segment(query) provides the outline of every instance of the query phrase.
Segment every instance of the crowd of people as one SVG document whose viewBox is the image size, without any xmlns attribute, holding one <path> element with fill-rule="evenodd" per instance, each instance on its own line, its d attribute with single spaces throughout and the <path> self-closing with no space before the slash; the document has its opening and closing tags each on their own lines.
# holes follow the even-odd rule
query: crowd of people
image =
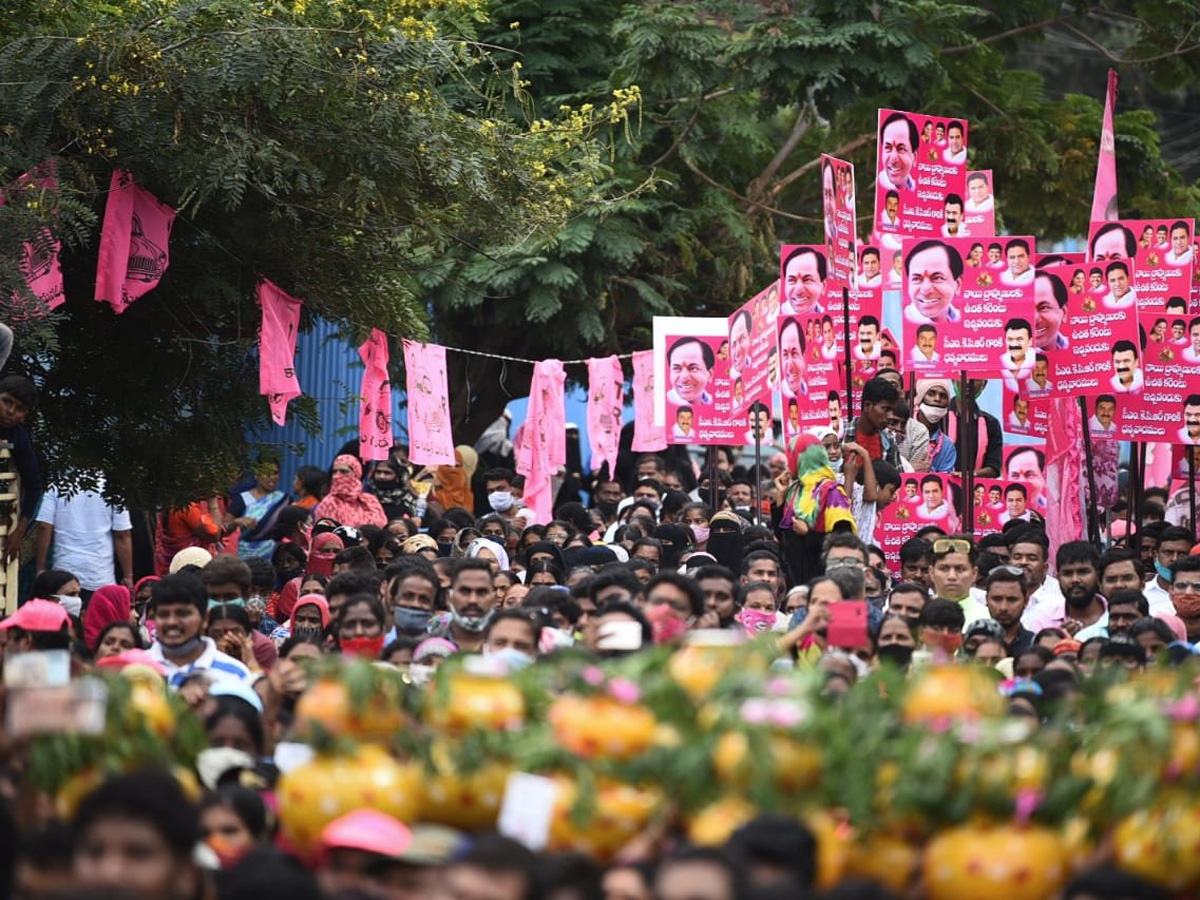
<svg viewBox="0 0 1200 900">
<path fill-rule="evenodd" d="M 890 558 L 870 541 L 875 517 L 899 487 L 901 470 L 949 455 L 929 413 L 907 417 L 898 385 L 886 376 L 866 383 L 859 416 L 838 433 L 804 434 L 755 471 L 737 451 L 715 453 L 712 466 L 695 466 L 686 454 L 623 454 L 618 474 L 563 473 L 552 521 L 538 522 L 522 502 L 523 480 L 505 463 L 502 433 L 456 450 L 457 466 L 414 467 L 398 445 L 389 459 L 365 466 L 353 453 L 339 453 L 328 468 L 304 466 L 284 492 L 277 462 L 259 461 L 232 493 L 160 515 L 154 571 L 136 579 L 127 549 L 128 515 L 92 498 L 46 496 L 35 514 L 39 575 L 29 598 L 0 627 L 4 656 L 68 650 L 73 673 L 148 667 L 202 719 L 210 748 L 199 803 L 162 770 L 133 771 L 104 780 L 65 818 L 26 784 L 28 742 L 9 738 L 0 749 L 0 895 L 22 897 L 301 897 L 478 900 L 728 900 L 814 896 L 816 845 L 810 830 L 794 819 L 762 816 L 743 825 L 721 846 L 697 847 L 668 830 L 651 845 L 633 845 L 605 867 L 583 854 L 537 854 L 507 836 L 466 834 L 362 808 L 326 825 L 318 853 L 297 863 L 277 841 L 272 793 L 295 710 L 315 660 L 341 654 L 402 670 L 413 690 L 427 690 L 445 661 L 478 654 L 514 672 L 574 652 L 607 661 L 686 641 L 692 632 L 723 632 L 773 644 L 776 667 L 819 672 L 830 705 L 880 667 L 973 666 L 989 673 L 1013 716 L 1036 725 L 1051 716 L 1049 707 L 1097 674 L 1193 665 L 1200 640 L 1200 547 L 1190 530 L 1167 524 L 1153 495 L 1138 512 L 1136 532 L 1107 548 L 1079 540 L 1051 548 L 1037 512 L 979 540 L 928 526 Z M 1064 899 L 1167 896 L 1132 875 L 1101 864 L 1067 886 Z M 822 897 L 893 897 L 880 886 L 846 883 Z M 922 408 L 942 401 L 937 385 L 927 385 Z M 858 628 L 838 613 L 841 608 L 865 611 Z"/>
</svg>

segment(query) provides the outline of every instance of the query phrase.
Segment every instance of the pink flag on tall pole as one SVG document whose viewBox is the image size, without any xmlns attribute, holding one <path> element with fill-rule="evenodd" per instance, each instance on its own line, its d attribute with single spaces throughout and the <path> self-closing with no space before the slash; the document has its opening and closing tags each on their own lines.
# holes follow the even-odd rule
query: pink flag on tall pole
<svg viewBox="0 0 1200 900">
<path fill-rule="evenodd" d="M 1084 481 L 1084 457 L 1082 435 L 1082 413 L 1075 398 L 1061 397 L 1052 400 L 1051 421 L 1057 424 L 1049 429 L 1046 446 L 1046 494 L 1050 503 L 1046 518 L 1047 534 L 1050 544 L 1049 558 L 1053 559 L 1060 545 L 1083 537 Z M 1091 214 L 1091 221 L 1114 220 L 1118 218 L 1117 189 L 1113 117 L 1118 81 L 1117 71 L 1109 69 L 1106 96 Z M 1093 456 L 1116 452 L 1116 442 L 1109 448 L 1093 441 Z M 1106 467 L 1093 464 L 1094 472 L 1104 471 Z M 1104 486 L 1097 481 L 1097 493 L 1103 493 Z"/>
<path fill-rule="evenodd" d="M 655 371 L 653 350 L 646 350 L 633 353 L 634 378 L 633 383 L 634 409 L 634 430 L 632 449 L 636 452 L 659 452 L 667 448 L 665 426 L 655 424 L 655 412 L 654 385 Z"/>
<path fill-rule="evenodd" d="M 624 400 L 624 375 L 619 359 L 615 355 L 604 358 L 588 360 L 589 391 L 588 396 L 587 419 L 592 471 L 598 471 L 603 462 L 608 464 L 608 479 L 615 478 Z"/>
<path fill-rule="evenodd" d="M 267 396 L 273 420 L 279 427 L 285 424 L 287 406 L 290 400 L 300 396 L 301 390 L 294 366 L 294 361 L 302 301 L 288 295 L 267 279 L 260 278 L 257 287 L 257 298 L 263 315 L 259 339 L 260 375 L 260 393 Z"/>
<path fill-rule="evenodd" d="M 1104 221 L 1118 219 L 1114 128 L 1113 119 L 1119 79 L 1116 69 L 1109 69 L 1107 87 L 1091 213 L 1091 221 Z"/>
<path fill-rule="evenodd" d="M 409 457 L 415 464 L 456 465 L 449 401 L 445 348 L 435 344 L 424 344 L 404 339 L 403 346 L 405 360 L 408 413 Z"/>
<path fill-rule="evenodd" d="M 47 308 L 53 310 L 65 302 L 63 280 L 59 259 L 61 245 L 50 229 L 42 227 L 34 238 L 23 243 L 23 252 L 19 267 L 29 289 Z M 10 193 L 12 201 L 42 208 L 46 206 L 46 195 L 57 192 L 57 183 L 52 160 L 19 177 Z M 0 207 L 9 198 L 0 192 Z M 33 315 L 39 315 L 39 310 L 30 310 Z M 20 299 L 14 291 L 14 301 Z"/>
<path fill-rule="evenodd" d="M 365 461 L 387 459 L 392 445 L 392 404 L 390 382 L 388 372 L 389 354 L 386 334 L 378 329 L 372 329 L 370 337 L 358 349 L 364 368 L 360 394 L 360 458 Z"/>
<path fill-rule="evenodd" d="M 123 170 L 115 170 L 112 175 L 103 223 L 98 256 L 95 297 L 98 302 L 108 302 L 118 314 L 123 312 L 131 303 L 157 286 L 168 265 L 168 243 L 175 214 L 175 210 L 135 184 L 132 174 Z"/>
<path fill-rule="evenodd" d="M 517 449 L 517 471 L 526 477 L 524 504 L 534 510 L 538 523 L 551 521 L 553 502 L 552 478 L 566 461 L 565 408 L 565 371 L 560 360 L 550 359 L 535 364 L 526 418 Z"/>
</svg>

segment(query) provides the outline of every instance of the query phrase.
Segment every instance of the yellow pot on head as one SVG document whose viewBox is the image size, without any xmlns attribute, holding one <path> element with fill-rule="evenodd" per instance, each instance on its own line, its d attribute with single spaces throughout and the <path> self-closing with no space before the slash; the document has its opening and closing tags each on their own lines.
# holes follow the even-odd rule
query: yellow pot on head
<svg viewBox="0 0 1200 900">
<path fill-rule="evenodd" d="M 927 845 L 924 857 L 924 877 L 928 900 L 1044 900 L 1056 895 L 1068 878 L 1067 847 L 1060 835 L 1046 827 L 981 824 L 956 827 L 938 834 Z"/>
<path fill-rule="evenodd" d="M 553 809 L 548 846 L 551 851 L 575 850 L 604 861 L 609 860 L 646 828 L 663 802 L 663 796 L 657 789 L 636 786 L 614 781 L 602 781 L 597 785 L 594 815 L 585 823 L 577 825 L 571 814 L 578 797 L 578 785 L 564 774 L 554 777 L 558 787 Z"/>
<path fill-rule="evenodd" d="M 1200 805 L 1183 798 L 1171 798 L 1153 808 L 1139 811 L 1119 822 L 1113 832 L 1116 862 L 1118 867 L 1174 893 L 1200 890 Z"/>
</svg>

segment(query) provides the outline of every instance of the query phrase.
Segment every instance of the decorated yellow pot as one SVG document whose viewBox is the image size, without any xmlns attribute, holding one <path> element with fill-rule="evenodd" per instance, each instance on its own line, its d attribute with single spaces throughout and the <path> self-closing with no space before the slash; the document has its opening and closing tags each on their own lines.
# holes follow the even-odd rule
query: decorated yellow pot
<svg viewBox="0 0 1200 900">
<path fill-rule="evenodd" d="M 928 900 L 1045 900 L 1056 895 L 1068 877 L 1067 847 L 1060 835 L 1050 829 L 1035 826 L 1023 827 L 1010 824 L 969 824 L 941 832 L 928 843 L 924 857 L 924 878 Z"/>
<path fill-rule="evenodd" d="M 1170 797 L 1151 809 L 1139 811 L 1118 823 L 1112 832 L 1117 867 L 1175 893 L 1200 889 L 1200 808 L 1195 801 L 1180 797 Z"/>
<path fill-rule="evenodd" d="M 657 719 L 649 709 L 636 703 L 624 703 L 607 696 L 583 697 L 567 693 L 555 701 L 549 710 L 548 717 L 557 739 L 563 748 L 582 758 L 600 758 L 626 760 L 643 753 L 654 744 L 656 737 Z"/>
<path fill-rule="evenodd" d="M 577 824 L 571 814 L 578 797 L 578 786 L 570 777 L 560 775 L 554 777 L 558 787 L 552 815 L 548 849 L 554 851 L 575 850 L 605 861 L 613 858 L 621 849 L 646 828 L 655 812 L 662 806 L 663 798 L 659 790 L 610 781 L 602 781 L 597 785 L 594 814 L 585 821 Z"/>
</svg>

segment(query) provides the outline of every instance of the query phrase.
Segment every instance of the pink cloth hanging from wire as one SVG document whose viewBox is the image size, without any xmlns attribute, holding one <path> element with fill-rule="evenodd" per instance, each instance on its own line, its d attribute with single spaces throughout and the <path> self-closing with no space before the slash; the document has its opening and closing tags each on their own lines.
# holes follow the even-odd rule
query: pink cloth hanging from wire
<svg viewBox="0 0 1200 900">
<path fill-rule="evenodd" d="M 562 362 L 556 359 L 548 359 L 535 364 L 526 419 L 519 437 L 517 449 L 517 471 L 525 476 L 524 505 L 533 510 L 539 523 L 550 522 L 553 509 L 553 478 L 566 460 L 565 407 L 565 372 Z"/>
<path fill-rule="evenodd" d="M 607 462 L 609 479 L 615 478 L 624 400 L 624 375 L 619 359 L 614 355 L 608 357 L 588 360 L 588 394 L 587 421 L 592 470 L 597 473 L 601 465 Z"/>
<path fill-rule="evenodd" d="M 435 344 L 424 344 L 406 339 L 403 343 L 405 362 L 408 414 L 409 457 L 412 462 L 424 465 L 458 465 L 455 457 L 449 401 L 445 348 Z"/>
<path fill-rule="evenodd" d="M 269 280 L 260 277 L 257 287 L 257 298 L 263 314 L 259 339 L 260 377 L 260 394 L 267 396 L 273 421 L 280 426 L 285 425 L 287 404 L 301 394 L 301 388 L 294 367 L 294 361 L 302 301 L 288 295 Z"/>
<path fill-rule="evenodd" d="M 364 368 L 360 394 L 360 424 L 359 428 L 360 458 L 365 461 L 387 459 L 393 442 L 392 429 L 392 400 L 388 370 L 389 354 L 386 334 L 378 329 L 372 329 L 370 337 L 358 349 Z"/>
<path fill-rule="evenodd" d="M 117 313 L 121 313 L 133 302 L 157 286 L 168 266 L 168 246 L 175 210 L 135 184 L 132 174 L 123 170 L 115 170 L 112 175 L 106 206 L 98 254 L 95 301 L 109 303 Z"/>
<path fill-rule="evenodd" d="M 634 409 L 634 430 L 632 449 L 636 452 L 658 452 L 666 449 L 667 445 L 664 426 L 654 424 L 655 417 L 654 408 L 654 362 L 652 350 L 644 350 L 633 353 L 634 378 L 633 383 Z"/>
</svg>

